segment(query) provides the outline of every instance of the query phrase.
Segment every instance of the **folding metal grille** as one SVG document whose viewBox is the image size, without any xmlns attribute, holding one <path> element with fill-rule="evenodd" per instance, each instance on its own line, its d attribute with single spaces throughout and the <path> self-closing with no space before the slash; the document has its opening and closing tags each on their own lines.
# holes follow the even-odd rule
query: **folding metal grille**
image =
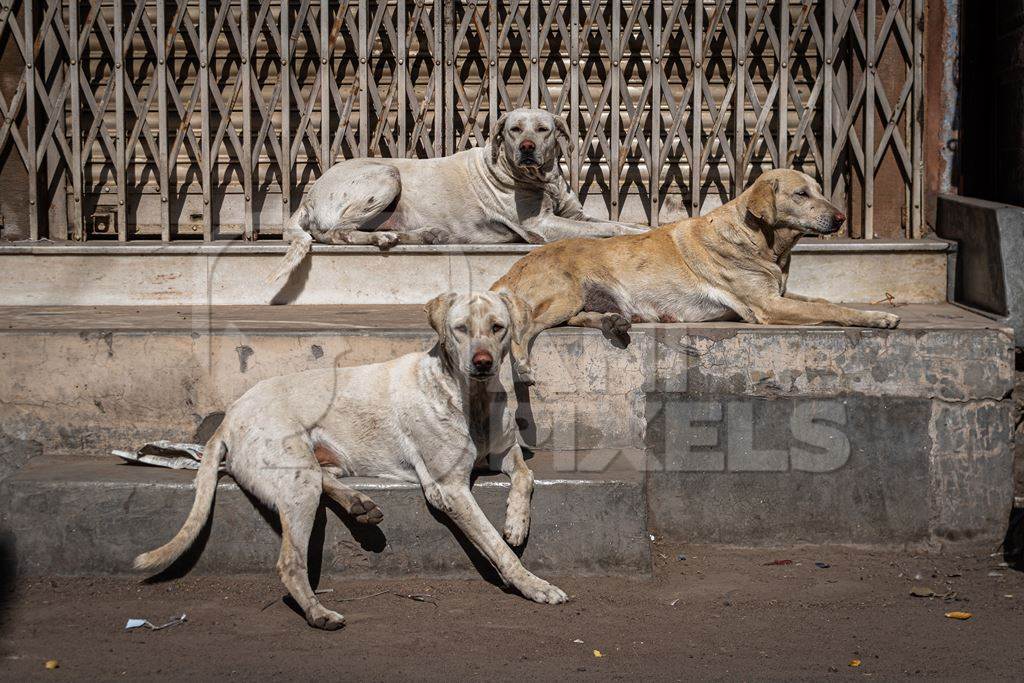
<svg viewBox="0 0 1024 683">
<path fill-rule="evenodd" d="M 852 237 L 921 235 L 922 0 L 479 0 L 475 2 L 408 0 L 97 1 L 91 2 L 3 0 L 0 9 L 0 159 L 27 174 L 31 235 L 85 239 L 206 239 L 273 236 L 311 182 L 338 159 L 356 156 L 438 156 L 486 143 L 490 125 L 503 112 L 519 106 L 540 106 L 567 118 L 577 144 L 564 150 L 564 170 L 591 212 L 655 225 L 706 210 L 733 197 L 766 167 L 791 166 L 811 173 L 852 216 Z"/>
</svg>

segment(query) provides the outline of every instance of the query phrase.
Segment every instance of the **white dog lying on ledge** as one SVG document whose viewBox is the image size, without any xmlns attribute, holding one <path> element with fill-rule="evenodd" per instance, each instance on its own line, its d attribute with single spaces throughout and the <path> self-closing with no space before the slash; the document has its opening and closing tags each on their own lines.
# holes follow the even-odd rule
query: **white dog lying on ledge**
<svg viewBox="0 0 1024 683">
<path fill-rule="evenodd" d="M 442 158 L 426 159 L 373 158 L 344 160 L 330 168 L 308 191 L 284 228 L 283 239 L 290 244 L 286 257 L 267 281 L 273 282 L 291 273 L 305 257 L 312 242 L 375 245 L 385 250 L 397 244 L 545 243 L 571 237 L 602 237 L 646 232 L 646 228 L 587 216 L 559 169 L 559 137 L 568 140 L 569 129 L 564 120 L 540 109 L 518 109 L 502 116 L 496 123 L 489 144 Z"/>
<path fill-rule="evenodd" d="M 322 605 L 309 584 L 307 562 L 308 543 L 322 493 L 331 497 L 360 522 L 377 524 L 384 516 L 371 498 L 345 485 L 338 476 L 388 477 L 420 483 L 429 504 L 447 515 L 497 570 L 504 581 L 535 602 L 556 604 L 568 600 L 564 592 L 528 571 L 508 544 L 520 546 L 528 535 L 533 479 L 517 442 L 517 427 L 504 399 L 498 375 L 502 361 L 527 324 L 529 312 L 516 296 L 484 292 L 465 295 L 443 294 L 427 304 L 428 317 L 440 340 L 429 352 L 414 353 L 383 363 L 347 368 L 319 369 L 261 381 L 234 403 L 208 444 L 196 477 L 196 498 L 185 524 L 168 544 L 135 558 L 136 569 L 164 569 L 191 545 L 209 519 L 221 460 L 240 487 L 279 512 L 283 540 L 277 567 L 283 582 L 313 627 L 334 630 L 344 625 L 344 617 Z M 503 539 L 482 512 L 468 487 L 473 467 L 493 455 L 501 459 L 501 470 L 511 478 Z"/>
</svg>

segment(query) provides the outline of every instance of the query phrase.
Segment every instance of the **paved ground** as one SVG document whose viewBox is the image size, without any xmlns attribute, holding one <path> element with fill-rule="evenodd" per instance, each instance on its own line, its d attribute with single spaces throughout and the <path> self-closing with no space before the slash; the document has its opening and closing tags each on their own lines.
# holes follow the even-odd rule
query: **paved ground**
<svg viewBox="0 0 1024 683">
<path fill-rule="evenodd" d="M 756 550 L 656 546 L 657 571 L 652 579 L 559 579 L 573 600 L 560 607 L 537 606 L 484 581 L 359 582 L 324 576 L 324 600 L 347 614 L 347 628 L 333 633 L 314 631 L 282 601 L 283 589 L 273 576 L 186 579 L 147 586 L 125 579 L 28 579 L 5 591 L 6 606 L 0 620 L 0 678 L 66 680 L 208 679 L 212 676 L 360 680 L 406 679 L 623 678 L 641 675 L 663 678 L 882 678 L 915 677 L 1018 679 L 1024 667 L 1024 574 L 1006 568 L 991 547 L 969 553 L 923 555 L 823 547 Z M 145 617 L 158 624 L 185 611 L 188 623 L 158 632 L 124 632 L 127 617 Z M 943 616 L 954 609 L 974 614 L 965 622 Z M 913 597 L 914 589 L 926 589 L 944 597 Z M 50 658 L 60 662 L 56 672 L 43 668 Z M 395 594 L 430 596 L 418 602 Z"/>
</svg>

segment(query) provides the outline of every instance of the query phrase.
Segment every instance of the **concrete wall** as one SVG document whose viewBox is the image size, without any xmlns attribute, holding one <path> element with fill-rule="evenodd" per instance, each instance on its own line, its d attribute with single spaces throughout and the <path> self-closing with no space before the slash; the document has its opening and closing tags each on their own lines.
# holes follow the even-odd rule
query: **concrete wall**
<svg viewBox="0 0 1024 683">
<path fill-rule="evenodd" d="M 558 452 L 554 469 L 570 473 L 601 471 L 613 465 L 644 471 L 650 523 L 657 533 L 679 540 L 748 543 L 819 541 L 879 543 L 1001 538 L 1012 499 L 1014 353 L 1010 332 L 951 307 L 927 309 L 915 321 L 909 306 L 907 323 L 898 330 L 769 327 L 726 324 L 637 326 L 628 350 L 615 349 L 596 331 L 561 329 L 543 334 L 535 348 L 535 369 L 540 382 L 520 409 L 530 444 Z M 0 360 L 8 370 L 0 376 L 0 431 L 8 438 L 9 469 L 38 451 L 90 456 L 156 439 L 202 439 L 225 407 L 259 379 L 308 368 L 360 364 L 427 347 L 434 338 L 427 330 L 347 329 L 280 331 L 200 328 L 158 331 L 85 329 L 0 331 Z"/>
</svg>

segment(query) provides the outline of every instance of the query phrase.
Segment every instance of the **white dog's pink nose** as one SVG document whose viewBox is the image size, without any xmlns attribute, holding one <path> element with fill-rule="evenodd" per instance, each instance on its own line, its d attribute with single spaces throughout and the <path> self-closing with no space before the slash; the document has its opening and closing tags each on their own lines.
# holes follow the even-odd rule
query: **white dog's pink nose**
<svg viewBox="0 0 1024 683">
<path fill-rule="evenodd" d="M 483 372 L 489 371 L 493 365 L 493 356 L 488 352 L 484 350 L 479 350 L 472 356 L 472 363 L 475 370 Z"/>
</svg>

